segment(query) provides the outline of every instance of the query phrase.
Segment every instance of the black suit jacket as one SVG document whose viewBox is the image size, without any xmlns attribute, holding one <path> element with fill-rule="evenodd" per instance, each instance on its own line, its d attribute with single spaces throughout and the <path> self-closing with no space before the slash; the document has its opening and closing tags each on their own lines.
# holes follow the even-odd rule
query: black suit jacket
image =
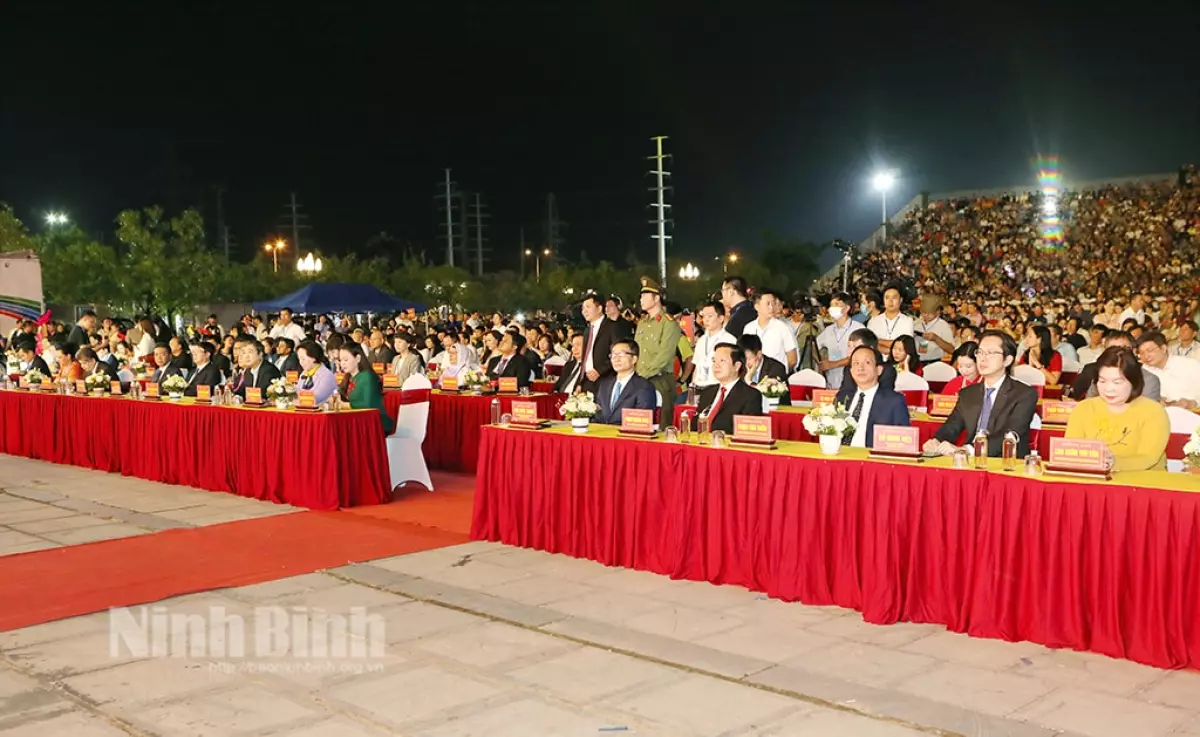
<svg viewBox="0 0 1200 737">
<path fill-rule="evenodd" d="M 211 362 L 216 365 L 223 376 L 227 378 L 233 374 L 233 368 L 231 360 L 223 354 L 218 353 L 212 357 Z"/>
<path fill-rule="evenodd" d="M 366 355 L 368 362 L 373 365 L 376 363 L 383 363 L 387 368 L 391 364 L 395 357 L 395 352 L 385 344 L 376 349 L 369 350 Z M 294 369 L 283 369 L 286 374 L 286 370 L 296 370 Z M 461 345 L 458 350 L 463 350 Z"/>
<path fill-rule="evenodd" d="M 733 431 L 733 416 L 738 415 L 754 415 L 761 416 L 763 412 L 763 398 L 760 392 L 740 379 L 727 393 L 722 405 L 718 409 L 715 416 L 710 416 L 710 430 L 720 430 L 730 435 Z M 716 384 L 704 388 L 701 392 L 698 401 L 697 417 L 692 420 L 693 427 L 697 427 L 699 415 L 708 409 L 719 395 L 720 385 Z"/>
<path fill-rule="evenodd" d="M 105 360 L 98 360 L 92 374 L 102 374 L 108 377 L 109 382 L 119 380 L 117 369 Z"/>
<path fill-rule="evenodd" d="M 192 397 L 196 397 L 196 387 L 200 385 L 209 385 L 210 391 L 214 393 L 222 378 L 220 370 L 211 360 L 209 363 L 189 376 L 188 381 L 188 385 L 184 393 L 185 396 Z"/>
<path fill-rule="evenodd" d="M 173 375 L 182 375 L 179 368 L 173 362 L 169 362 L 163 367 L 155 370 L 151 375 L 150 381 L 153 383 L 162 383 L 167 378 Z"/>
<path fill-rule="evenodd" d="M 907 427 L 911 425 L 909 412 L 904 396 L 882 381 L 882 377 L 871 404 L 871 408 L 866 420 L 865 437 L 865 446 L 869 448 L 873 447 L 874 427 L 878 425 Z M 849 411 L 853 412 L 853 404 L 859 388 L 851 377 L 848 381 L 844 381 L 834 401 L 844 406 Z M 860 416 L 859 421 L 864 421 Z"/>
<path fill-rule="evenodd" d="M 26 370 L 38 370 L 44 377 L 52 378 L 52 375 L 47 363 L 45 361 L 41 356 L 35 355 L 33 359 Z"/>
<path fill-rule="evenodd" d="M 632 337 L 632 333 L 626 334 L 625 329 L 616 321 L 604 317 L 597 329 L 590 355 L 592 364 L 599 376 L 596 382 L 589 381 L 585 375 L 583 379 L 583 390 L 595 393 L 600 382 L 604 379 L 614 374 L 609 356 L 611 351 L 612 344 L 619 339 Z M 588 333 L 584 331 L 585 341 L 584 348 L 587 352 Z"/>
<path fill-rule="evenodd" d="M 994 398 L 988 425 L 988 455 L 992 457 L 1002 456 L 1004 435 L 1010 431 L 1016 432 L 1019 439 L 1017 453 L 1022 457 L 1030 453 L 1029 436 L 1030 426 L 1037 406 L 1038 396 L 1036 389 L 1007 376 Z M 965 432 L 967 443 L 972 443 L 982 409 L 985 395 L 985 385 L 983 381 L 961 390 L 954 410 L 934 436 L 937 440 L 958 444 L 960 435 Z"/>
<path fill-rule="evenodd" d="M 581 380 L 587 380 L 582 374 L 580 365 L 573 357 L 563 365 L 563 369 L 561 374 L 557 380 L 554 387 L 554 392 L 559 393 L 572 393 L 572 388 L 569 384 L 574 383 L 577 388 Z M 580 376 L 574 376 L 576 371 L 580 371 Z"/>
<path fill-rule="evenodd" d="M 762 363 L 761 369 L 757 372 L 758 376 L 756 384 L 766 378 L 774 378 L 782 382 L 787 385 L 787 372 L 783 364 L 776 359 L 764 355 L 761 357 Z M 790 406 L 790 395 L 786 393 L 780 399 L 779 405 L 783 406 Z M 748 374 L 746 378 L 748 384 L 751 377 Z"/>
<path fill-rule="evenodd" d="M 648 409 L 653 411 L 657 406 L 657 397 L 655 388 L 648 380 L 634 373 L 623 387 L 615 405 L 611 406 L 612 395 L 616 382 L 616 374 L 610 375 L 599 382 L 594 397 L 601 410 L 593 421 L 602 424 L 610 424 L 621 425 L 623 409 Z"/>
<path fill-rule="evenodd" d="M 730 313 L 726 323 L 725 330 L 736 339 L 740 339 L 747 324 L 756 319 L 756 313 L 751 302 L 747 300 L 736 305 Z"/>
<path fill-rule="evenodd" d="M 191 357 L 190 353 L 184 353 L 177 356 L 171 357 L 168 364 L 174 366 L 177 370 L 181 372 L 185 370 L 189 372 L 195 367 Z"/>
<path fill-rule="evenodd" d="M 502 373 L 496 373 L 503 357 L 498 355 L 489 362 L 487 370 L 488 376 L 494 381 L 502 377 L 517 377 L 518 387 L 526 387 L 530 385 L 531 368 L 526 358 L 518 353 L 514 353 Z"/>
<path fill-rule="evenodd" d="M 90 340 L 87 332 L 80 324 L 75 324 L 68 335 L 67 341 L 75 346 L 76 349 L 90 345 Z"/>
<path fill-rule="evenodd" d="M 301 372 L 301 368 L 296 353 L 292 352 L 286 356 L 286 357 L 278 367 L 282 375 L 286 376 L 289 371 Z M 390 366 L 390 360 L 385 365 Z"/>
<path fill-rule="evenodd" d="M 280 370 L 264 358 L 259 367 L 257 379 L 252 385 L 250 381 L 252 372 L 248 369 L 239 372 L 232 380 L 235 393 L 244 398 L 246 386 L 254 386 L 262 390 L 264 402 L 268 399 L 266 392 L 272 381 L 281 377 Z"/>
</svg>

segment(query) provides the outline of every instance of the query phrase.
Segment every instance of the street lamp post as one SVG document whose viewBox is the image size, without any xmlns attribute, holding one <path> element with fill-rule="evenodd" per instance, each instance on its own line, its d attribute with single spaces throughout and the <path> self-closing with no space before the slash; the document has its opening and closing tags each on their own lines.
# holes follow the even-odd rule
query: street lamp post
<svg viewBox="0 0 1200 737">
<path fill-rule="evenodd" d="M 688 281 L 694 281 L 699 278 L 700 272 L 698 268 L 689 262 L 679 270 L 679 276 L 681 280 Z"/>
<path fill-rule="evenodd" d="M 884 171 L 876 174 L 873 178 L 872 183 L 874 188 L 881 193 L 882 207 L 882 215 L 881 220 L 882 228 L 881 241 L 886 243 L 887 233 L 887 224 L 888 216 L 886 203 L 887 191 L 893 186 L 896 176 L 895 172 L 889 171 Z"/>
<path fill-rule="evenodd" d="M 281 238 L 273 243 L 269 243 L 264 246 L 264 249 L 272 253 L 274 273 L 278 273 L 278 253 L 286 248 L 286 242 Z"/>
<path fill-rule="evenodd" d="M 65 225 L 70 221 L 65 213 L 57 212 L 48 212 L 45 217 L 45 220 L 48 226 Z"/>
<path fill-rule="evenodd" d="M 549 248 L 545 248 L 535 254 L 532 249 L 525 249 L 525 256 L 535 256 L 535 277 L 537 282 L 540 283 L 540 261 L 542 256 L 550 256 L 551 252 Z"/>
<path fill-rule="evenodd" d="M 323 269 L 323 265 L 320 258 L 314 258 L 313 254 L 309 253 L 305 257 L 298 260 L 297 265 L 297 270 L 302 274 L 308 276 L 313 276 L 320 273 Z"/>
</svg>

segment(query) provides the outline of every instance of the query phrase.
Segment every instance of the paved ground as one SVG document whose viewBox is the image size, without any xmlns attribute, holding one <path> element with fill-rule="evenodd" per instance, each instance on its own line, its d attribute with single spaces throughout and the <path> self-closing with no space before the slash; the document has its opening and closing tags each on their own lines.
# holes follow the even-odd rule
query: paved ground
<svg viewBox="0 0 1200 737">
<path fill-rule="evenodd" d="M 227 494 L 167 485 L 67 466 L 63 466 L 9 456 L 0 456 L 0 556 L 138 535 L 171 528 L 201 526 L 298 511 L 294 507 L 264 503 Z"/>
<path fill-rule="evenodd" d="M 847 610 L 784 604 L 738 588 L 679 581 L 547 554 L 483 543 L 472 543 L 251 586 L 181 597 L 158 604 L 171 614 L 209 614 L 214 606 L 252 622 L 256 607 L 319 608 L 339 614 L 361 606 L 382 626 L 383 653 L 359 659 L 300 658 L 142 657 L 125 649 L 112 653 L 107 612 L 0 634 L 0 735 L 95 737 L 106 735 L 286 735 L 290 737 L 360 737 L 368 735 L 527 737 L 650 735 L 680 737 L 917 737 L 924 735 L 1150 737 L 1200 735 L 1200 673 L 1168 672 L 1098 656 L 964 637 L 927 625 L 871 626 Z M 121 497 L 122 479 L 109 491 L 113 509 L 168 518 L 169 510 L 144 507 L 162 488 Z M 0 524 L 21 525 L 9 519 L 10 501 L 0 503 Z M 200 492 L 179 491 L 173 504 Z"/>
</svg>

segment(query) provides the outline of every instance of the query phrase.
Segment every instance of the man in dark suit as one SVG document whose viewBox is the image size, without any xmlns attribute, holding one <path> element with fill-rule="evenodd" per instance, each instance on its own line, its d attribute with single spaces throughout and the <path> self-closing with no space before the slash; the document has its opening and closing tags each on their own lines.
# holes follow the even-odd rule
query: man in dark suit
<svg viewBox="0 0 1200 737">
<path fill-rule="evenodd" d="M 194 367 L 189 349 L 188 344 L 185 338 L 179 335 L 171 337 L 168 344 L 171 356 L 171 364 L 182 374 L 191 372 Z"/>
<path fill-rule="evenodd" d="M 927 441 L 924 448 L 925 452 L 951 455 L 958 449 L 959 438 L 965 433 L 965 443 L 970 444 L 979 430 L 986 430 L 988 434 L 988 456 L 996 457 L 1002 456 L 1004 436 L 1011 431 L 1018 435 L 1017 455 L 1022 457 L 1030 452 L 1029 431 L 1038 401 L 1038 395 L 1035 389 L 1012 378 L 1011 373 L 1017 354 L 1017 345 L 1013 338 L 998 330 L 987 330 L 982 334 L 976 354 L 976 362 L 982 381 L 962 390 L 954 410 L 931 440 Z"/>
<path fill-rule="evenodd" d="M 781 362 L 762 353 L 762 345 L 760 335 L 742 335 L 738 342 L 745 356 L 746 363 L 745 382 L 755 388 L 764 378 L 774 378 L 787 385 L 787 371 Z M 790 406 L 790 395 L 786 393 L 780 399 L 780 406 Z"/>
<path fill-rule="evenodd" d="M 67 340 L 78 348 L 90 345 L 90 335 L 95 332 L 97 324 L 97 319 L 94 311 L 89 310 L 84 312 L 76 324 L 69 333 Z"/>
<path fill-rule="evenodd" d="M 119 379 L 116 369 L 108 362 L 100 360 L 94 350 L 89 346 L 85 346 L 77 350 L 75 358 L 79 363 L 85 378 L 92 375 L 106 375 L 108 383 Z"/>
<path fill-rule="evenodd" d="M 386 368 L 390 366 L 395 357 L 395 351 L 389 346 L 385 336 L 382 331 L 377 328 L 371 331 L 368 340 L 369 349 L 366 355 L 368 362 L 373 366 L 378 363 L 382 363 Z M 286 359 L 276 360 L 276 365 L 285 373 L 289 370 L 298 370 L 298 363 L 296 368 L 286 368 L 283 364 Z M 277 343 L 276 350 L 277 355 L 286 355 L 281 352 Z M 294 351 L 294 344 L 290 349 Z"/>
<path fill-rule="evenodd" d="M 708 417 L 710 430 L 715 431 L 719 430 L 731 435 L 733 431 L 733 417 L 737 415 L 763 415 L 763 401 L 761 392 L 745 383 L 746 359 L 742 348 L 730 344 L 719 344 L 713 349 L 712 364 L 712 376 L 718 382 L 702 389 L 697 402 L 697 416 L 692 421 L 693 428 L 698 428 L 699 417 Z"/>
<path fill-rule="evenodd" d="M 581 381 L 584 380 L 581 362 L 584 343 L 586 336 L 580 334 L 572 335 L 571 344 L 571 357 L 563 366 L 563 370 L 555 384 L 554 393 L 576 394 L 581 388 Z"/>
<path fill-rule="evenodd" d="M 23 338 L 18 338 L 15 346 L 19 359 L 25 366 L 25 371 L 36 370 L 49 379 L 52 376 L 47 363 L 36 352 L 36 341 L 31 338 Z"/>
<path fill-rule="evenodd" d="M 877 425 L 894 426 L 910 426 L 909 414 L 904 397 L 894 390 L 893 386 L 881 381 L 884 371 L 883 358 L 877 349 L 861 345 L 851 353 L 850 372 L 851 381 L 844 381 L 834 401 L 847 408 L 857 423 L 856 432 L 843 438 L 843 445 L 872 448 L 874 430 Z"/>
<path fill-rule="evenodd" d="M 281 375 L 286 376 L 289 371 L 294 371 L 298 373 L 301 371 L 298 357 L 295 353 L 295 347 L 291 339 L 281 337 L 276 342 L 276 359 L 275 364 L 280 371 Z M 390 360 L 386 365 L 390 367 Z M 370 360 L 369 354 L 367 359 Z"/>
<path fill-rule="evenodd" d="M 606 317 L 603 304 L 598 296 L 590 294 L 582 301 L 581 310 L 584 319 L 588 324 L 584 334 L 584 345 L 582 355 L 582 363 L 584 367 L 583 389 L 595 393 L 600 380 L 613 374 L 614 370 L 609 355 L 616 340 L 632 338 L 632 331 L 626 331 L 616 322 Z"/>
<path fill-rule="evenodd" d="M 256 387 L 262 390 L 264 401 L 266 400 L 266 391 L 273 380 L 278 379 L 281 375 L 276 367 L 265 359 L 264 345 L 251 336 L 243 336 L 235 346 L 235 350 L 241 370 L 231 381 L 235 393 L 244 398 L 248 387 Z"/>
<path fill-rule="evenodd" d="M 158 343 L 155 347 L 153 355 L 155 363 L 158 367 L 151 376 L 150 383 L 161 383 L 167 378 L 172 375 L 182 375 L 180 370 L 176 364 L 172 361 L 171 353 L 169 345 L 165 343 Z"/>
<path fill-rule="evenodd" d="M 595 392 L 595 399 L 600 408 L 598 415 L 593 421 L 602 424 L 621 424 L 623 409 L 648 409 L 653 411 L 657 406 L 657 397 L 655 388 L 646 378 L 637 375 L 636 368 L 640 351 L 637 343 L 631 339 L 622 339 L 613 343 L 611 347 L 613 374 L 601 379 Z"/>
<path fill-rule="evenodd" d="M 503 377 L 516 377 L 518 388 L 530 386 L 532 372 L 528 363 L 524 356 L 520 355 L 519 351 L 525 344 L 524 336 L 507 331 L 503 336 L 498 346 L 499 355 L 495 356 L 488 364 L 487 373 L 490 379 L 495 381 Z"/>
<path fill-rule="evenodd" d="M 210 389 L 210 396 L 214 393 L 221 381 L 221 373 L 217 365 L 212 362 L 212 358 L 216 350 L 212 344 L 206 341 L 191 345 L 190 350 L 195 369 L 188 377 L 188 383 L 184 392 L 185 396 L 193 397 L 197 395 L 196 388 L 201 385 L 207 385 Z"/>
</svg>

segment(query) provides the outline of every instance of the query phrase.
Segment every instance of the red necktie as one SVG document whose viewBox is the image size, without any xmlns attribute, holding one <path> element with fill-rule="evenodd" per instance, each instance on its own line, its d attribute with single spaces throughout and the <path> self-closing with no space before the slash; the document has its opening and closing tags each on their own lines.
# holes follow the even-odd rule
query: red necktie
<svg viewBox="0 0 1200 737">
<path fill-rule="evenodd" d="M 726 388 L 722 386 L 716 401 L 712 404 L 708 413 L 708 418 L 715 418 L 722 405 L 726 395 Z"/>
<path fill-rule="evenodd" d="M 498 365 L 496 370 L 497 376 L 501 375 L 507 366 L 508 360 L 507 358 L 503 358 Z"/>
</svg>

